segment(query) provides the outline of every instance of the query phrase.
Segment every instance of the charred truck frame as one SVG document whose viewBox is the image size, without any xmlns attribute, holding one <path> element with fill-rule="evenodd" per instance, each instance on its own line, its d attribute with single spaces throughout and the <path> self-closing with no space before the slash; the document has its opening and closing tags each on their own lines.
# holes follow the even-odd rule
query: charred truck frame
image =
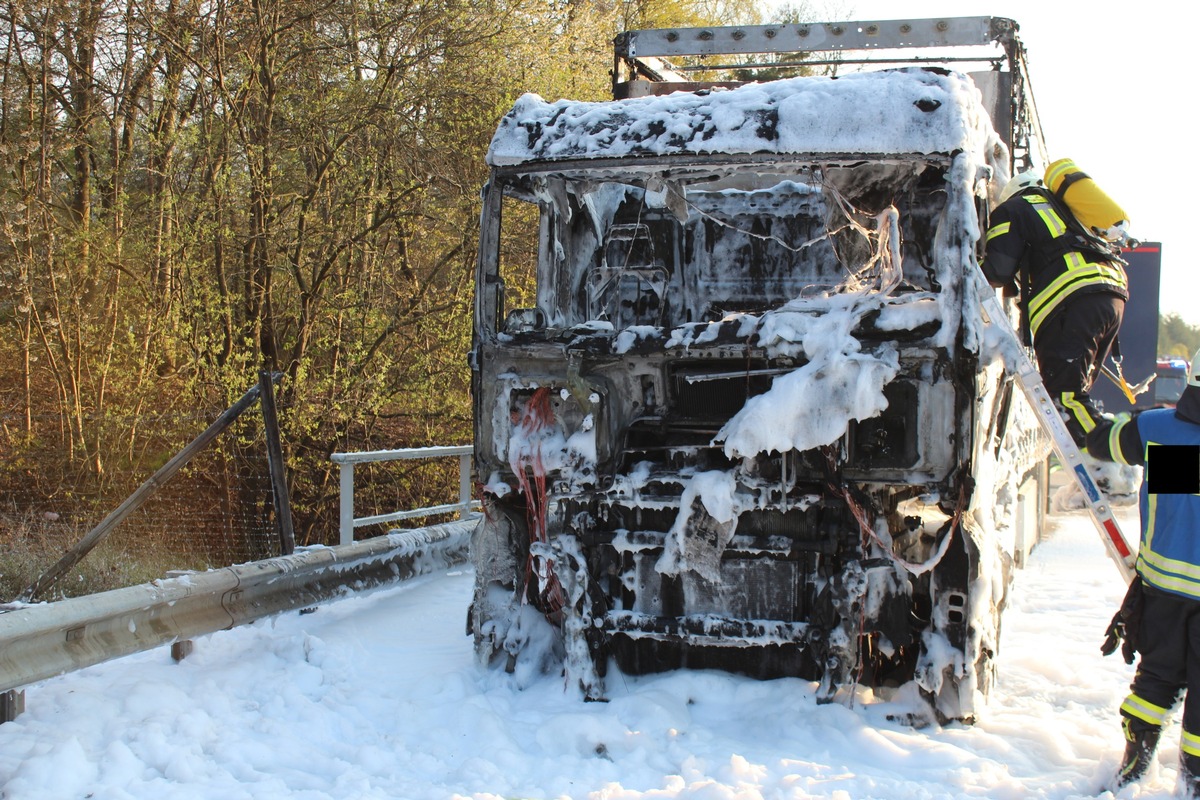
<svg viewBox="0 0 1200 800">
<path fill-rule="evenodd" d="M 468 620 L 480 659 L 514 668 L 560 665 L 589 700 L 602 698 L 608 661 L 631 673 L 686 667 L 713 667 L 764 677 L 790 675 L 817 681 L 820 700 L 834 699 L 841 687 L 917 685 L 940 718 L 971 719 L 991 680 L 1013 557 L 1017 494 L 1050 452 L 1027 405 L 985 343 L 973 277 L 991 199 L 1015 169 L 1046 164 L 1016 24 L 996 17 L 928 20 L 639 31 L 617 37 L 613 101 L 548 103 L 528 94 L 503 118 L 488 155 L 492 175 L 484 191 L 472 354 L 476 469 L 486 513 L 472 540 L 477 585 Z M 719 69 L 714 56 L 763 53 L 817 67 L 836 62 L 843 74 L 718 85 L 682 77 L 688 69 Z M 974 74 L 948 67 L 960 60 L 981 66 Z"/>
</svg>

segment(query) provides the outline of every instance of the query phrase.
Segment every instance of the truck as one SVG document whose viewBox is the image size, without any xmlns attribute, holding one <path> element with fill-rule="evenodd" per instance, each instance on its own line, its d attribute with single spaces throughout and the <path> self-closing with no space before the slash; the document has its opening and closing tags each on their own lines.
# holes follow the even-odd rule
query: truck
<svg viewBox="0 0 1200 800">
<path fill-rule="evenodd" d="M 1156 380 L 1154 384 L 1154 403 L 1166 406 L 1175 406 L 1187 384 L 1189 365 L 1188 360 L 1177 356 L 1159 356 L 1156 362 Z"/>
<path fill-rule="evenodd" d="M 521 96 L 501 120 L 487 154 L 491 174 L 483 190 L 472 349 L 474 468 L 485 512 L 471 540 L 476 583 L 467 622 L 479 660 L 525 680 L 556 670 L 588 700 L 604 700 L 608 670 L 639 674 L 675 669 L 718 669 L 764 678 L 791 676 L 814 682 L 817 701 L 830 702 L 862 686 L 917 693 L 937 720 L 973 720 L 994 678 L 1009 583 L 1044 503 L 1049 444 L 997 353 L 978 301 L 991 289 L 977 272 L 989 210 L 1010 174 L 1048 164 L 1017 23 L 1002 17 L 957 18 L 627 31 L 616 38 L 612 100 L 590 102 Z M 766 61 L 774 71 L 795 65 L 828 73 L 746 81 L 734 67 Z M 1003 298 L 1005 313 L 1017 319 L 1013 298 Z"/>
<path fill-rule="evenodd" d="M 1147 409 L 1164 400 L 1159 398 L 1157 389 L 1161 377 L 1158 341 L 1159 328 L 1162 242 L 1139 241 L 1121 249 L 1121 257 L 1126 263 L 1126 273 L 1129 284 L 1129 298 L 1125 305 L 1119 333 L 1119 355 L 1110 355 L 1107 372 L 1097 379 L 1091 391 L 1092 398 L 1104 413 L 1118 414 Z M 1122 379 L 1133 396 L 1131 400 L 1121 385 Z"/>
</svg>

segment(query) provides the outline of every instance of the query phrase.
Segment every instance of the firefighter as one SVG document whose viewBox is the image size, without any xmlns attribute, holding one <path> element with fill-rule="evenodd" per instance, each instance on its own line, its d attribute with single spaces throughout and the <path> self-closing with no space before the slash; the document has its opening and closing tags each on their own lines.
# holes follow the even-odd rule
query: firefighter
<svg viewBox="0 0 1200 800">
<path fill-rule="evenodd" d="M 1131 692 L 1119 708 L 1127 746 L 1115 781 L 1118 788 L 1142 777 L 1151 762 L 1162 730 L 1181 696 L 1185 697 L 1179 758 L 1184 797 L 1200 800 L 1200 349 L 1191 362 L 1187 384 L 1175 408 L 1162 407 L 1102 420 L 1087 438 L 1088 451 L 1093 457 L 1129 464 L 1144 464 L 1147 470 L 1140 493 L 1141 538 L 1136 575 L 1121 609 L 1113 620 L 1102 651 L 1108 655 L 1124 637 L 1123 654 L 1130 664 L 1141 653 Z"/>
<path fill-rule="evenodd" d="M 1035 172 L 1023 172 L 1013 177 L 1002 190 L 987 233 L 986 250 L 980 267 L 992 285 L 1020 295 L 1023 314 L 1022 328 L 1027 343 L 1031 338 L 1043 384 L 1063 415 L 1070 433 L 1080 447 L 1102 417 L 1089 394 L 1103 363 L 1113 349 L 1128 296 L 1127 279 L 1116 249 L 1076 220 L 1065 203 L 1052 195 Z"/>
</svg>

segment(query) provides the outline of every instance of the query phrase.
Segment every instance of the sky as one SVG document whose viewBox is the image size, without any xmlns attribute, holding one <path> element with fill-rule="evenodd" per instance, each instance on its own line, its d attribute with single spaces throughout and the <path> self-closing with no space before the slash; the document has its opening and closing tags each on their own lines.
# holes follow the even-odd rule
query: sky
<svg viewBox="0 0 1200 800">
<path fill-rule="evenodd" d="M 795 679 L 760 681 L 712 671 L 681 671 L 648 676 L 608 675 L 608 702 L 584 703 L 555 676 L 540 677 L 521 691 L 513 676 L 478 668 L 463 626 L 474 575 L 464 566 L 323 605 L 313 614 L 292 613 L 196 639 L 194 654 L 176 665 L 164 647 L 29 686 L 24 715 L 0 727 L 0 796 L 7 800 L 241 800 L 628 800 L 939 799 L 944 798 L 1166 800 L 1175 787 L 1179 726 L 1173 721 L 1147 778 L 1115 795 L 1102 789 L 1123 748 L 1117 712 L 1134 671 L 1117 656 L 1101 657 L 1098 644 L 1125 588 L 1083 511 L 1057 511 L 1025 569 L 1016 571 L 999 652 L 997 685 L 977 724 L 916 729 L 888 719 L 916 709 L 910 696 L 875 696 L 866 690 L 827 706 L 815 703 L 815 684 Z M 1136 507 L 1116 508 L 1123 529 L 1136 532 Z"/>
<path fill-rule="evenodd" d="M 1195 264 L 1187 232 L 1196 228 L 1192 203 L 1195 184 L 1188 156 L 1194 146 L 1195 88 L 1186 77 L 1194 73 L 1195 33 L 1200 22 L 1200 8 L 1191 4 L 1150 0 L 1134 4 L 1109 0 L 1086 3 L 1048 2 L 1044 0 L 904 0 L 816 0 L 814 8 L 842 8 L 844 19 L 877 20 L 947 16 L 998 16 L 1016 20 L 1027 51 L 1032 84 L 1051 159 L 1071 158 L 1126 210 L 1131 219 L 1130 234 L 1144 242 L 1162 242 L 1161 313 L 1177 313 L 1192 326 L 1200 326 L 1200 271 Z"/>
</svg>

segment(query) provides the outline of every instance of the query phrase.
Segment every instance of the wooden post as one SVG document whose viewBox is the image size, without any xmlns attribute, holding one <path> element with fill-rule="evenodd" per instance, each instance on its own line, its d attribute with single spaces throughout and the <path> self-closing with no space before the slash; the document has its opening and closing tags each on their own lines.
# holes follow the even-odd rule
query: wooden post
<svg viewBox="0 0 1200 800">
<path fill-rule="evenodd" d="M 29 602 L 52 585 L 66 572 L 81 560 L 97 545 L 125 518 L 144 503 L 149 497 L 225 429 L 248 407 L 258 399 L 261 388 L 257 385 L 252 387 L 232 406 L 224 412 L 202 433 L 173 457 L 146 481 L 53 566 L 45 572 L 18 597 L 20 601 Z"/>
<path fill-rule="evenodd" d="M 171 646 L 171 656 L 175 662 L 180 662 L 193 652 L 194 644 L 192 640 L 188 639 L 174 642 Z"/>
<path fill-rule="evenodd" d="M 263 370 L 260 374 L 261 409 L 263 416 L 273 500 L 280 540 L 281 555 L 291 555 L 295 548 L 293 527 L 285 469 L 281 446 L 280 433 L 274 397 L 273 387 L 274 381 L 283 376 L 278 373 L 273 375 Z"/>
</svg>

